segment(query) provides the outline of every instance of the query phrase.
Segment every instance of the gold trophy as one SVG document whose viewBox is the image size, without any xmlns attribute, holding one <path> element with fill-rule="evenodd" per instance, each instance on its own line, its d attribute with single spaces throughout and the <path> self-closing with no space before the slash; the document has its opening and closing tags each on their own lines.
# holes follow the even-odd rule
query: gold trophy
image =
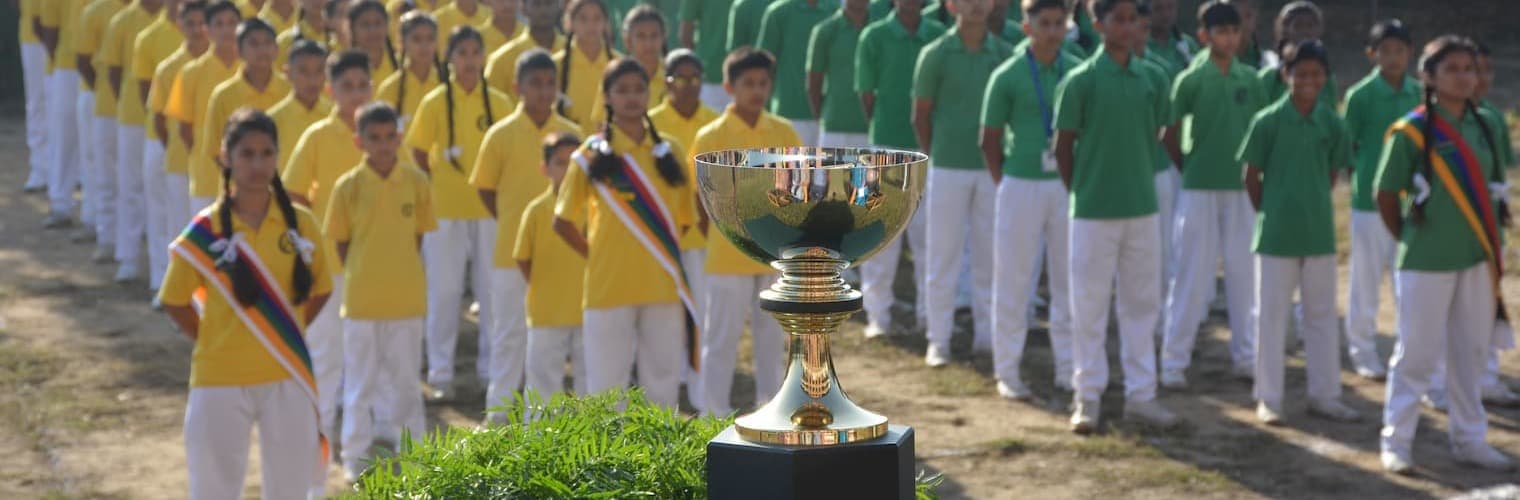
<svg viewBox="0 0 1520 500">
<path fill-rule="evenodd" d="M 927 181 L 927 156 L 914 152 L 857 148 L 762 148 L 701 153 L 695 157 L 698 190 L 712 226 L 723 236 L 749 257 L 769 264 L 782 274 L 769 290 L 760 293 L 761 308 L 772 313 L 789 336 L 789 357 L 785 378 L 777 394 L 766 405 L 734 422 L 739 437 L 751 443 L 797 447 L 825 447 L 872 440 L 888 435 L 888 418 L 861 408 L 849 399 L 836 376 L 831 358 L 830 336 L 862 306 L 862 294 L 844 282 L 841 272 L 873 255 L 901 234 L 918 207 Z"/>
</svg>

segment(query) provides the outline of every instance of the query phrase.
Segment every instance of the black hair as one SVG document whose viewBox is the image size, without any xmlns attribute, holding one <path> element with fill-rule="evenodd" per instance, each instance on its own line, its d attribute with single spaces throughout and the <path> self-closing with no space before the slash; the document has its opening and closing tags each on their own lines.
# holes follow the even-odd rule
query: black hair
<svg viewBox="0 0 1520 500">
<path fill-rule="evenodd" d="M 241 12 L 238 6 L 230 0 L 217 0 L 207 5 L 205 9 L 205 14 L 208 24 L 213 17 L 226 12 L 231 12 L 240 22 L 242 18 Z"/>
<path fill-rule="evenodd" d="M 724 68 L 725 81 L 732 82 L 736 81 L 744 72 L 755 69 L 764 69 L 768 75 L 774 77 L 776 66 L 776 58 L 766 50 L 745 46 L 736 49 L 729 54 L 724 62 Z"/>
<path fill-rule="evenodd" d="M 1040 12 L 1047 9 L 1060 9 L 1062 13 L 1066 13 L 1068 8 L 1066 0 L 1035 0 L 1026 4 L 1022 9 L 1025 14 L 1027 19 L 1034 17 Z"/>
<path fill-rule="evenodd" d="M 443 72 L 440 76 L 445 87 L 448 136 L 449 149 L 455 147 L 456 138 L 454 88 L 451 75 L 454 70 L 451 62 L 444 62 Z M 470 25 L 461 25 L 453 30 L 449 37 L 446 53 L 448 59 L 451 59 L 454 53 L 464 42 L 473 41 L 484 50 L 483 38 L 479 31 Z M 484 75 L 480 75 L 480 79 L 476 86 L 481 95 L 488 127 L 496 122 L 492 106 L 490 96 L 492 90 L 485 82 Z M 446 153 L 446 157 L 456 170 L 463 172 L 463 169 L 454 155 Z"/>
<path fill-rule="evenodd" d="M 327 70 L 329 82 L 335 82 L 341 74 L 349 70 L 356 69 L 363 71 L 366 75 L 370 75 L 371 71 L 368 54 L 362 50 L 354 49 L 348 49 L 330 55 L 327 64 Z"/>
<path fill-rule="evenodd" d="M 667 54 L 664 60 L 666 76 L 673 76 L 677 67 L 684 64 L 694 65 L 699 72 L 704 71 L 704 64 L 700 57 L 692 50 L 684 48 L 679 48 Z"/>
<path fill-rule="evenodd" d="M 387 124 L 398 125 L 400 117 L 397 109 L 382 101 L 374 101 L 363 106 L 357 111 L 356 124 L 356 131 L 362 134 L 366 127 L 377 124 Z"/>
<path fill-rule="evenodd" d="M 572 133 L 550 133 L 545 137 L 542 145 L 543 151 L 543 162 L 546 164 L 551 161 L 555 152 L 564 147 L 576 148 L 580 145 L 581 139 Z"/>
<path fill-rule="evenodd" d="M 352 26 L 358 22 L 359 17 L 370 12 L 377 12 L 382 16 L 383 24 L 389 25 L 390 14 L 386 10 L 384 5 L 377 0 L 360 0 L 350 7 L 347 13 L 350 32 L 352 36 Z M 401 69 L 393 42 L 391 41 L 388 32 L 383 43 L 387 59 L 396 70 Z M 350 40 L 350 44 L 357 45 L 357 40 Z"/>
<path fill-rule="evenodd" d="M 321 60 L 325 61 L 329 54 L 326 48 L 314 41 L 302 39 L 303 40 L 297 40 L 292 44 L 288 53 L 288 62 L 293 63 L 298 58 L 302 57 L 313 56 Z"/>
<path fill-rule="evenodd" d="M 1376 22 L 1369 32 L 1368 47 L 1374 49 L 1384 41 L 1390 39 L 1398 40 L 1403 42 L 1407 45 L 1412 45 L 1412 34 L 1401 20 L 1395 18 Z"/>
<path fill-rule="evenodd" d="M 611 61 L 603 73 L 601 91 L 605 96 L 618 78 L 628 75 L 638 75 L 647 85 L 650 77 L 649 72 L 634 58 L 621 58 Z M 681 165 L 673 152 L 667 149 L 663 154 L 657 154 L 655 160 L 657 170 L 665 181 L 672 186 L 680 186 L 686 183 L 685 169 Z M 592 180 L 606 182 L 620 167 L 620 157 L 616 154 L 598 150 L 593 153 L 588 172 Z M 602 139 L 608 143 L 609 151 L 615 128 L 612 124 L 614 117 L 614 110 L 607 98 L 608 103 L 604 104 L 607 117 L 601 128 Z M 665 142 L 646 110 L 643 117 L 653 144 L 658 145 Z"/>
<path fill-rule="evenodd" d="M 628 33 L 632 31 L 632 27 L 639 23 L 646 22 L 656 22 L 659 26 L 662 34 L 668 34 L 668 26 L 665 18 L 656 8 L 649 4 L 645 3 L 641 3 L 627 13 L 621 25 L 623 33 Z M 662 35 L 661 54 L 667 53 L 669 49 L 666 45 L 668 38 Z"/>
<path fill-rule="evenodd" d="M 268 135 L 278 145 L 278 131 L 275 121 L 262 111 L 246 107 L 235 110 L 224 127 L 222 146 L 228 157 L 239 142 L 251 134 L 260 133 Z M 231 279 L 236 300 L 244 307 L 250 306 L 259 300 L 263 290 L 249 262 L 249 258 L 245 257 L 218 264 Z M 222 167 L 223 192 L 217 210 L 223 241 L 231 242 L 233 235 L 231 176 L 230 162 Z M 298 255 L 295 259 L 292 271 L 293 303 L 298 306 L 308 300 L 313 283 L 313 275 L 303 257 Z M 289 230 L 299 234 L 299 221 L 294 207 L 277 174 L 271 179 L 271 186 L 276 202 Z M 235 248 L 226 250 L 235 253 Z"/>
<path fill-rule="evenodd" d="M 398 95 L 395 107 L 398 113 L 405 114 L 404 106 L 407 92 L 407 59 L 409 53 L 406 40 L 411 31 L 421 27 L 432 27 L 436 33 L 438 26 L 435 17 L 425 11 L 415 10 L 401 16 L 400 32 L 403 48 L 397 74 L 399 80 Z M 442 63 L 435 58 L 433 70 L 443 73 Z"/>
<path fill-rule="evenodd" d="M 1120 4 L 1125 3 L 1130 3 L 1134 5 L 1138 8 L 1141 2 L 1138 0 L 1090 0 L 1092 14 L 1095 19 L 1100 21 L 1104 18 L 1114 9 Z M 1076 9 L 1078 13 L 1082 9 Z"/>
<path fill-rule="evenodd" d="M 207 10 L 208 6 L 206 2 L 202 0 L 190 0 L 180 3 L 179 11 L 176 16 L 182 18 L 192 12 L 201 12 L 204 16 Z"/>
<path fill-rule="evenodd" d="M 535 47 L 521 54 L 515 62 L 516 79 L 517 83 L 521 83 L 529 72 L 536 71 L 547 71 L 554 72 L 556 69 L 556 65 L 551 55 L 544 49 Z"/>
<path fill-rule="evenodd" d="M 1481 55 L 1478 45 L 1469 38 L 1453 35 L 1444 35 L 1427 43 L 1418 64 L 1423 77 L 1425 118 L 1420 124 L 1422 134 L 1425 138 L 1420 173 L 1426 180 L 1433 180 L 1431 159 L 1434 153 L 1432 123 L 1437 115 L 1435 82 L 1437 68 L 1446 57 L 1458 53 L 1465 53 L 1476 59 Z M 1501 158 L 1498 143 L 1491 127 L 1480 114 L 1473 99 L 1467 99 L 1464 104 L 1465 110 L 1481 128 L 1484 140 L 1496 162 Z M 1410 215 L 1412 221 L 1418 225 L 1424 220 L 1424 206 L 1428 199 L 1421 201 L 1417 200 L 1411 208 Z M 1506 201 L 1499 201 L 1497 209 L 1501 226 L 1510 226 L 1510 216 Z M 1499 168 L 1498 178 L 1482 180 L 1473 179 L 1474 182 L 1503 182 L 1504 172 Z"/>
<path fill-rule="evenodd" d="M 574 41 L 576 34 L 572 29 L 568 34 L 562 50 L 562 62 L 559 66 L 560 73 L 559 83 L 561 99 L 556 106 L 557 113 L 568 118 L 567 109 L 567 102 L 564 96 L 568 95 L 571 71 Z M 610 12 L 603 0 L 572 0 L 565 12 L 565 20 L 569 20 L 584 7 L 588 5 L 594 6 L 601 10 L 605 17 L 610 17 Z M 614 57 L 611 47 L 611 41 L 606 39 L 606 33 L 604 33 L 603 41 L 603 48 L 609 60 Z"/>
<path fill-rule="evenodd" d="M 1212 0 L 1201 5 L 1198 10 L 1198 23 L 1206 30 L 1216 27 L 1233 26 L 1240 27 L 1243 21 L 1238 9 L 1231 3 L 1221 0 Z"/>
<path fill-rule="evenodd" d="M 1288 44 L 1282 51 L 1282 68 L 1289 71 L 1296 65 L 1302 62 L 1313 61 L 1318 61 L 1328 73 L 1331 67 L 1327 50 L 1321 41 L 1317 39 L 1310 39 L 1294 44 Z"/>
<path fill-rule="evenodd" d="M 273 40 L 277 35 L 275 30 L 268 22 L 258 18 L 249 18 L 241 22 L 236 31 L 236 43 L 239 48 L 253 35 L 257 33 L 265 33 Z"/>
</svg>

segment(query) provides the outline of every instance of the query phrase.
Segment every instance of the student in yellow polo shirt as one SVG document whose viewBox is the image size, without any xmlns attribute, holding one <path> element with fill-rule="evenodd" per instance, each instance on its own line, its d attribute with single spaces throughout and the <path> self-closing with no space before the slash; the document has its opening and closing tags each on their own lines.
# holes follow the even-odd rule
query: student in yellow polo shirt
<svg viewBox="0 0 1520 500">
<path fill-rule="evenodd" d="M 482 0 L 481 3 L 490 10 L 489 19 L 476 27 L 481 31 L 485 44 L 485 51 L 488 57 L 510 41 L 522 35 L 527 29 L 526 24 L 518 22 L 518 17 L 522 9 L 523 0 Z"/>
<path fill-rule="evenodd" d="M 263 110 L 271 108 L 290 93 L 290 84 L 273 69 L 276 48 L 274 30 L 265 22 L 256 18 L 243 21 L 237 32 L 237 47 L 243 63 L 236 75 L 217 85 L 211 93 L 204 115 L 195 124 L 201 129 L 197 137 L 214 137 L 218 126 L 235 108 L 247 106 Z M 212 194 L 208 189 L 214 186 L 215 165 L 213 144 L 202 142 L 196 145 L 197 154 L 193 154 L 190 172 L 190 184 L 192 200 Z"/>
<path fill-rule="evenodd" d="M 566 23 L 570 28 L 565 45 L 555 53 L 555 60 L 560 69 L 559 87 L 563 96 L 557 111 L 574 122 L 584 130 L 593 130 L 601 125 L 592 122 L 592 113 L 596 103 L 601 72 L 616 56 L 607 41 L 608 13 L 605 3 L 600 0 L 572 0 L 565 12 Z"/>
<path fill-rule="evenodd" d="M 457 339 L 466 267 L 472 262 L 470 280 L 473 295 L 480 303 L 480 324 L 489 328 L 495 320 L 490 292 L 491 266 L 485 264 L 495 251 L 496 226 L 485 206 L 467 182 L 483 137 L 491 125 L 508 114 L 512 107 L 511 98 L 486 86 L 483 80 L 483 42 L 478 30 L 463 25 L 450 36 L 447 46 L 448 64 L 445 70 L 449 75 L 444 85 L 425 96 L 413 121 L 407 128 L 406 145 L 413 158 L 431 178 L 440 221 L 438 230 L 425 239 L 428 286 L 428 309 L 427 334 L 429 382 L 435 390 L 435 397 L 446 399 L 452 397 L 454 347 Z M 486 374 L 490 367 L 488 354 L 477 356 L 477 374 Z M 482 336 L 480 342 L 484 348 L 490 336 Z"/>
<path fill-rule="evenodd" d="M 88 144 L 77 141 L 81 136 L 77 133 L 78 121 L 79 78 L 72 34 L 78 29 L 81 11 L 87 0 L 56 0 L 42 3 L 38 20 L 42 31 L 39 36 L 48 52 L 53 69 L 46 81 L 45 102 L 48 157 L 47 179 L 49 214 L 43 223 L 44 228 L 54 229 L 72 226 L 75 212 L 74 189 L 79 182 L 79 150 Z"/>
<path fill-rule="evenodd" d="M 270 109 L 269 114 L 276 122 L 282 137 L 293 143 L 314 123 L 330 115 L 333 108 L 332 102 L 324 93 L 326 86 L 326 61 L 329 54 L 325 48 L 311 40 L 302 40 L 295 44 L 287 58 L 288 62 L 283 69 L 292 89 L 291 93 Z M 281 149 L 279 164 L 283 170 L 295 148 L 290 147 Z"/>
<path fill-rule="evenodd" d="M 177 17 L 180 31 L 185 35 L 183 45 L 155 68 L 152 82 L 148 95 L 148 111 L 151 115 L 151 125 L 165 150 L 160 198 L 158 202 L 161 220 L 157 223 L 158 233 L 149 232 L 150 244 L 167 248 L 194 214 L 190 210 L 188 183 L 188 149 L 178 130 L 179 123 L 165 114 L 174 81 L 184 66 L 205 54 L 211 48 L 206 24 L 207 2 L 193 0 L 181 3 Z"/>
<path fill-rule="evenodd" d="M 653 109 L 663 101 L 666 93 L 664 59 L 666 48 L 666 34 L 665 18 L 651 5 L 640 5 L 630 10 L 622 21 L 621 38 L 623 46 L 628 50 L 628 57 L 637 60 L 651 75 L 649 108 Z M 604 122 L 607 114 L 604 100 L 598 94 L 591 112 L 589 123 L 594 124 Z"/>
<path fill-rule="evenodd" d="M 574 252 L 554 231 L 554 203 L 562 181 L 571 164 L 570 156 L 580 144 L 580 139 L 568 133 L 551 133 L 543 142 L 543 162 L 540 170 L 553 182 L 542 194 L 530 202 L 523 213 L 512 256 L 527 284 L 526 303 L 528 330 L 526 347 L 527 373 L 524 391 L 546 400 L 563 391 L 564 364 L 567 360 L 572 364 L 573 384 L 576 394 L 586 394 L 586 370 L 581 328 L 583 319 L 580 303 L 583 295 L 585 258 Z"/>
<path fill-rule="evenodd" d="M 114 176 L 117 190 L 114 207 L 116 222 L 114 238 L 115 256 L 120 263 L 115 278 L 118 283 L 139 279 L 141 272 L 138 261 L 141 255 L 142 239 L 145 233 L 145 201 L 142 171 L 145 112 L 139 86 L 134 78 L 129 78 L 136 55 L 134 44 L 137 36 L 158 18 L 164 7 L 164 0 L 136 0 L 133 4 L 115 15 L 105 33 L 100 52 L 100 60 L 113 93 L 116 97 L 117 145 Z"/>
<path fill-rule="evenodd" d="M 194 341 L 188 400 L 185 411 L 184 439 L 190 498 L 236 498 L 242 496 L 252 428 L 258 425 L 262 493 L 270 498 L 305 498 L 318 464 L 321 447 L 308 370 L 297 355 L 304 326 L 327 305 L 332 281 L 313 278 L 327 275 L 324 250 L 309 243 L 319 237 L 316 222 L 307 210 L 294 206 L 275 178 L 277 147 L 275 122 L 261 112 L 243 108 L 232 116 L 225 136 L 218 134 L 219 151 L 224 149 L 223 194 L 215 210 L 205 212 L 176 242 L 170 266 L 158 296 L 163 308 L 182 334 Z M 191 302 L 199 289 L 207 291 L 199 308 Z M 218 242 L 237 242 L 223 250 L 211 246 Z M 290 325 L 289 329 L 260 328 L 272 324 Z M 287 298 L 291 307 L 281 307 L 279 297 Z M 255 277 L 261 274 L 270 277 L 267 283 Z M 218 267 L 215 260 L 231 261 Z"/>
<path fill-rule="evenodd" d="M 198 137 L 218 137 L 200 135 L 212 94 L 219 85 L 236 75 L 239 65 L 238 33 L 241 20 L 236 6 L 224 0 L 208 5 L 206 12 L 207 26 L 212 49 L 204 55 L 185 64 L 173 81 L 164 114 L 178 122 L 178 133 L 190 152 L 186 168 L 189 201 L 188 212 L 193 215 L 211 204 L 215 195 L 214 185 L 197 188 L 197 177 L 191 174 L 207 160 L 199 157 L 203 152 Z M 202 178 L 201 183 L 211 182 Z"/>
<path fill-rule="evenodd" d="M 555 67 L 551 56 L 543 49 L 533 49 L 521 56 L 516 73 L 519 79 L 516 89 L 521 100 L 516 110 L 486 133 L 469 180 L 496 221 L 497 238 L 491 282 L 495 325 L 489 329 L 490 363 L 486 407 L 496 406 L 522 383 L 525 363 L 524 349 L 528 334 L 523 300 L 528 287 L 523 275 L 519 273 L 513 252 L 524 210 L 528 202 L 548 189 L 548 179 L 538 175 L 534 168 L 542 161 L 539 154 L 544 137 L 554 134 L 574 134 L 578 129 L 574 123 L 554 113 L 553 105 L 558 96 Z M 503 415 L 493 414 L 490 418 L 499 419 Z"/>
<path fill-rule="evenodd" d="M 446 6 L 440 8 L 431 14 L 437 21 L 439 36 L 447 37 L 458 26 L 472 26 L 479 30 L 491 21 L 492 10 L 484 6 L 482 0 L 454 0 Z"/>
<path fill-rule="evenodd" d="M 83 193 L 81 220 L 85 222 L 97 246 L 91 260 L 97 262 L 109 261 L 114 254 L 114 238 L 100 236 L 114 234 L 114 179 L 106 172 L 114 172 L 115 144 L 115 119 L 107 119 L 97 112 L 98 86 L 106 86 L 107 79 L 97 71 L 94 55 L 98 50 L 109 20 L 117 12 L 129 4 L 128 0 L 94 0 L 81 9 L 79 26 L 72 33 L 65 35 L 72 40 L 76 68 L 81 80 L 78 112 L 80 116 L 81 162 L 79 172 Z M 115 99 L 107 91 L 105 99 Z"/>
<path fill-rule="evenodd" d="M 376 0 L 360 0 L 350 4 L 345 16 L 347 40 L 345 40 L 346 47 L 362 50 L 368 54 L 371 65 L 371 77 L 377 85 L 400 69 L 399 57 L 392 42 L 392 37 L 389 25 L 391 17 L 381 3 Z"/>
<path fill-rule="evenodd" d="M 430 14 L 420 11 L 413 11 L 404 15 L 401 24 L 402 49 L 401 64 L 404 70 L 394 73 L 378 86 L 375 98 L 392 104 L 400 116 L 401 129 L 404 135 L 411 118 L 418 108 L 423 97 L 441 84 L 437 56 L 438 26 Z"/>
<path fill-rule="evenodd" d="M 164 202 L 166 145 L 147 105 L 154 75 L 159 64 L 172 56 L 185 42 L 181 32 L 178 13 L 181 0 L 166 0 L 162 15 L 135 38 L 132 68 L 123 79 L 138 88 L 136 94 L 142 101 L 143 122 L 146 140 L 141 147 L 140 177 L 142 185 L 145 235 L 148 242 L 148 287 L 155 292 L 168 263 L 167 242 L 158 237 L 167 231 L 163 226 L 165 206 Z"/>
<path fill-rule="evenodd" d="M 777 273 L 766 265 L 755 262 L 744 255 L 726 238 L 710 237 L 707 245 L 706 280 L 707 308 L 702 328 L 702 371 L 703 410 L 708 414 L 725 415 L 732 412 L 730 393 L 739 340 L 747 320 L 752 337 L 756 405 L 767 402 L 780 386 L 783 374 L 783 331 L 773 317 L 759 309 L 755 294 L 770 287 Z M 742 49 L 731 54 L 725 62 L 725 87 L 734 101 L 717 119 L 698 131 L 692 150 L 704 152 L 756 147 L 800 147 L 804 142 L 787 120 L 764 110 L 770 95 L 775 67 L 774 59 L 768 52 Z"/>
<path fill-rule="evenodd" d="M 324 227 L 337 244 L 337 252 L 344 262 L 345 287 L 342 304 L 345 380 L 342 455 L 345 480 L 353 483 L 365 467 L 376 435 L 371 412 L 390 414 L 392 421 L 418 439 L 426 434 L 422 395 L 418 390 L 424 315 L 427 309 L 421 242 L 423 234 L 436 229 L 428 177 L 399 154 L 401 139 L 397 112 L 384 102 L 374 102 L 358 111 L 356 139 L 365 153 L 363 163 L 342 176 L 335 187 Z M 401 428 L 381 429 L 378 433 L 394 442 L 401 436 Z M 388 399 L 390 409 L 377 407 Z"/>
<path fill-rule="evenodd" d="M 521 54 L 535 47 L 544 49 L 552 53 L 562 52 L 566 37 L 559 32 L 560 9 L 564 0 L 491 0 L 495 1 L 523 1 L 523 16 L 527 22 L 527 28 L 504 45 L 489 54 L 486 70 L 487 82 L 493 89 L 513 95 L 516 79 L 514 74 L 516 63 Z"/>
<path fill-rule="evenodd" d="M 674 242 L 695 223 L 695 196 L 682 149 L 647 125 L 648 75 L 636 61 L 619 59 L 605 69 L 601 87 L 614 111 L 607 125 L 573 156 L 576 165 L 567 173 L 556 201 L 555 230 L 576 252 L 587 257 L 583 328 L 589 394 L 627 386 L 636 365 L 639 383 L 651 401 L 669 408 L 676 407 L 681 374 L 683 318 L 691 321 L 694 311 L 680 269 L 679 256 L 663 245 L 642 245 L 635 232 L 658 235 L 661 240 Z M 644 205 L 663 208 L 665 225 L 627 227 L 623 221 L 637 224 L 636 219 L 610 216 L 627 208 L 602 196 L 615 190 L 614 199 L 634 199 Z M 628 183 L 644 184 L 644 189 L 629 191 Z"/>
<path fill-rule="evenodd" d="M 277 33 L 282 33 L 296 26 L 298 19 L 298 6 L 296 0 L 266 0 L 255 16 L 269 23 Z"/>
</svg>

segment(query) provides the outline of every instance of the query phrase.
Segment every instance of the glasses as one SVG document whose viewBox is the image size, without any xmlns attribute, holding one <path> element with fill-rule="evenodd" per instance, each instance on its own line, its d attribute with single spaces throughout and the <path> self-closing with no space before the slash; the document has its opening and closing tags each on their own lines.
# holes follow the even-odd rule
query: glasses
<svg viewBox="0 0 1520 500">
<path fill-rule="evenodd" d="M 688 87 L 701 85 L 702 81 L 700 76 L 683 77 L 673 76 L 669 76 L 666 80 L 668 85 L 674 87 Z"/>
</svg>

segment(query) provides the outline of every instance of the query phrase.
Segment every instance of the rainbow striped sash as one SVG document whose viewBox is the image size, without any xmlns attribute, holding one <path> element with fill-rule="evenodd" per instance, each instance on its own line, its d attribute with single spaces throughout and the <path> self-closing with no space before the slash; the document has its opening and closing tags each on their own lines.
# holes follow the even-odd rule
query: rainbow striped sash
<svg viewBox="0 0 1520 500">
<path fill-rule="evenodd" d="M 1388 134 L 1399 133 L 1407 137 L 1415 147 L 1424 150 L 1427 138 L 1422 130 L 1423 121 L 1430 120 L 1431 138 L 1437 144 L 1449 144 L 1454 146 L 1445 152 L 1433 147 L 1430 160 L 1431 173 L 1450 195 L 1461 214 L 1484 250 L 1491 276 L 1491 281 L 1496 300 L 1497 312 L 1501 320 L 1507 318 L 1500 281 L 1503 269 L 1503 260 L 1498 229 L 1499 225 L 1487 178 L 1480 162 L 1463 136 L 1449 123 L 1438 114 L 1429 113 L 1425 106 L 1419 106 L 1391 126 Z"/>
<path fill-rule="evenodd" d="M 257 302 L 249 306 L 239 306 L 230 275 L 217 267 L 219 252 L 211 249 L 221 239 L 214 230 L 211 217 L 214 206 L 199 213 L 170 246 L 170 251 L 183 258 L 202 275 L 209 288 L 220 294 L 238 317 L 275 360 L 279 362 L 301 386 L 313 405 L 313 412 L 317 411 L 317 391 L 312 364 L 296 309 L 250 245 L 241 239 L 231 240 L 236 245 L 237 259 L 244 259 L 253 271 L 262 292 Z M 329 451 L 328 439 L 319 431 L 320 456 L 319 463 L 325 472 Z M 208 289 L 202 288 L 195 292 L 196 309 L 203 314 Z"/>
<path fill-rule="evenodd" d="M 651 181 L 632 156 L 625 153 L 621 155 L 620 168 L 605 182 L 592 182 L 604 207 L 620 221 L 667 273 L 675 283 L 678 295 L 686 310 L 686 344 L 688 361 L 693 370 L 700 369 L 700 340 L 696 320 L 698 318 L 692 292 L 682 264 L 678 242 L 678 229 L 673 215 Z M 589 150 L 584 147 L 575 152 L 572 159 L 589 174 L 591 159 L 584 153 Z M 606 140 L 599 134 L 588 139 L 587 146 Z"/>
</svg>

